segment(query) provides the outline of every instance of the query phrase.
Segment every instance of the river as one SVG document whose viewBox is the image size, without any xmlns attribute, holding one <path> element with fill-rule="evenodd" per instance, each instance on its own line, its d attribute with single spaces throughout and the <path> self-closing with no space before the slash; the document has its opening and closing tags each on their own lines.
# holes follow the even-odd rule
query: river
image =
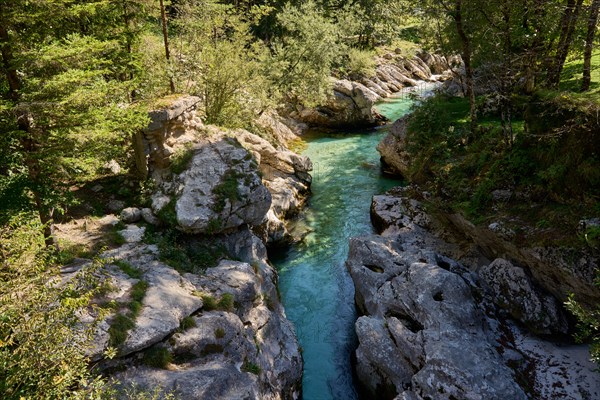
<svg viewBox="0 0 600 400">
<path fill-rule="evenodd" d="M 358 398 L 352 375 L 351 356 L 356 347 L 354 324 L 357 317 L 354 302 L 354 286 L 344 265 L 348 252 L 348 244 L 351 237 L 372 233 L 369 211 L 372 196 L 384 192 L 394 186 L 398 185 L 398 181 L 381 176 L 379 157 L 376 146 L 385 133 L 385 129 L 335 134 L 312 133 L 305 138 L 307 146 L 303 153 L 313 161 L 314 168 L 313 172 L 312 195 L 308 205 L 296 222 L 296 229 L 310 232 L 303 241 L 277 254 L 271 254 L 270 258 L 279 271 L 279 284 L 282 300 L 288 317 L 294 324 L 303 353 L 304 362 L 303 395 L 304 400 L 326 400 L 331 399 L 350 400 Z M 393 120 L 407 113 L 413 101 L 406 98 L 390 99 L 378 105 L 378 111 Z"/>
</svg>

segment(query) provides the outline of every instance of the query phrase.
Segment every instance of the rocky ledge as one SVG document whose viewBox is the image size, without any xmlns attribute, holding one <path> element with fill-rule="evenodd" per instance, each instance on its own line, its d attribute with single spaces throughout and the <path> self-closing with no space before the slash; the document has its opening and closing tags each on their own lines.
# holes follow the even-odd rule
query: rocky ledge
<svg viewBox="0 0 600 400">
<path fill-rule="evenodd" d="M 452 76 L 451 67 L 460 67 L 460 59 L 455 57 L 449 60 L 442 56 L 421 52 L 411 58 L 403 57 L 400 50 L 394 53 L 389 53 L 377 59 L 375 75 L 367 77 L 357 77 L 353 80 L 332 78 L 332 91 L 326 103 L 316 108 L 300 108 L 289 113 L 290 117 L 296 120 L 301 121 L 311 126 L 334 128 L 356 128 L 362 126 L 373 126 L 384 122 L 385 118 L 377 113 L 373 107 L 376 102 L 393 95 L 406 88 L 415 87 L 424 82 L 434 82 L 448 79 Z"/>
<path fill-rule="evenodd" d="M 147 168 L 150 172 L 156 188 L 152 198 L 152 212 L 166 223 L 171 223 L 184 232 L 192 234 L 213 234 L 231 231 L 244 224 L 256 227 L 256 231 L 267 243 L 290 240 L 285 221 L 295 215 L 304 203 L 310 189 L 312 164 L 308 158 L 294 153 L 279 145 L 275 146 L 267 140 L 244 130 L 231 131 L 201 124 L 193 107 L 174 119 L 183 121 L 176 125 L 171 119 L 145 135 L 149 164 Z M 289 137 L 294 134 L 281 120 L 271 116 L 264 116 L 263 125 L 268 126 L 271 136 Z M 182 110 L 177 101 L 172 107 Z M 185 96 L 180 102 L 190 103 Z"/>
<path fill-rule="evenodd" d="M 544 340 L 532 333 L 555 334 L 567 331 L 567 323 L 559 303 L 532 280 L 523 268 L 503 259 L 487 262 L 484 256 L 472 252 L 468 254 L 458 245 L 443 241 L 428 232 L 436 222 L 422 208 L 419 202 L 408 197 L 405 190 L 397 189 L 383 196 L 375 196 L 372 207 L 372 220 L 381 234 L 351 239 L 347 266 L 355 285 L 357 306 L 363 315 L 355 322 L 359 345 L 356 354 L 356 370 L 361 386 L 371 397 L 406 399 L 522 399 L 575 398 L 590 399 L 600 397 L 600 380 L 595 365 L 588 360 L 587 347 Z M 450 257 L 464 255 L 465 265 Z"/>
</svg>

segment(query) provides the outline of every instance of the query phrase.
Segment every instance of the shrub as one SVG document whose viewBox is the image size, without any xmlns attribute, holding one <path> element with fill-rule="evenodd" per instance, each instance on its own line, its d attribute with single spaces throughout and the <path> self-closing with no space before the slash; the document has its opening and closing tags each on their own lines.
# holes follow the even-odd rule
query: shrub
<svg viewBox="0 0 600 400">
<path fill-rule="evenodd" d="M 194 154 L 193 148 L 185 146 L 187 147 L 177 150 L 170 158 L 170 169 L 172 173 L 176 174 L 180 174 L 186 170 L 189 166 Z"/>
<path fill-rule="evenodd" d="M 222 328 L 220 327 L 215 330 L 215 338 L 220 339 L 224 338 L 225 336 L 225 330 Z"/>
<path fill-rule="evenodd" d="M 173 361 L 173 357 L 169 350 L 163 347 L 157 346 L 152 347 L 144 352 L 143 361 L 144 364 L 151 367 L 164 369 Z"/>
<path fill-rule="evenodd" d="M 234 298 L 232 294 L 228 293 L 224 293 L 219 301 L 218 306 L 218 308 L 227 311 L 232 311 L 234 308 Z"/>
<path fill-rule="evenodd" d="M 261 371 L 261 368 L 257 365 L 246 360 L 242 366 L 242 371 L 249 372 L 256 375 L 259 375 Z"/>
<path fill-rule="evenodd" d="M 112 264 L 116 265 L 117 266 L 127 275 L 131 278 L 136 279 L 140 279 L 143 275 L 141 271 L 127 262 L 123 260 L 122 260 L 114 259 L 116 260 L 112 260 Z"/>
<path fill-rule="evenodd" d="M 182 319 L 180 323 L 180 331 L 185 331 L 190 329 L 194 327 L 196 327 L 196 323 L 195 319 L 191 316 L 187 316 Z"/>
<path fill-rule="evenodd" d="M 374 52 L 370 51 L 353 48 L 349 48 L 347 55 L 347 59 L 343 68 L 347 75 L 354 77 L 359 77 L 363 76 L 367 77 L 372 76 L 375 74 L 376 65 Z"/>
<path fill-rule="evenodd" d="M 89 359 L 85 355 L 85 351 L 91 343 L 95 329 L 94 323 L 81 328 L 77 312 L 88 305 L 97 292 L 97 283 L 94 278 L 95 272 L 102 264 L 100 260 L 85 268 L 70 281 L 61 286 L 48 284 L 59 276 L 54 252 L 45 247 L 38 218 L 28 214 L 19 214 L 9 218 L 7 224 L 0 227 L 0 337 L 0 391 L 3 399 L 18 399 L 73 398 L 94 398 L 107 387 L 105 382 L 92 375 L 88 368 Z M 79 325 L 79 331 L 73 328 Z"/>
</svg>

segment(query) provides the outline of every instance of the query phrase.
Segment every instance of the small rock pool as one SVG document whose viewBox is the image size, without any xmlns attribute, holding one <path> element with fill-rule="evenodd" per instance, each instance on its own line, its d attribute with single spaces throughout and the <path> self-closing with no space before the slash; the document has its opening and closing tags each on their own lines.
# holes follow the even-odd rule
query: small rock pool
<svg viewBox="0 0 600 400">
<path fill-rule="evenodd" d="M 373 233 L 369 213 L 372 196 L 383 192 L 399 184 L 397 180 L 388 179 L 381 175 L 379 157 L 376 146 L 385 133 L 384 129 L 334 134 L 312 133 L 305 138 L 308 147 L 301 153 L 310 157 L 314 165 L 311 197 L 308 205 L 295 223 L 295 229 L 309 232 L 304 241 L 270 256 L 280 275 L 279 285 L 282 299 L 288 317 L 294 324 L 303 353 L 304 363 L 303 396 L 304 400 L 317 400 L 336 399 L 349 400 L 358 398 L 352 375 L 351 357 L 356 345 L 354 326 L 356 315 L 353 284 L 344 266 L 348 251 L 348 245 L 350 237 Z M 412 101 L 407 97 L 386 100 L 378 105 L 378 111 L 392 120 L 399 118 L 409 111 Z"/>
</svg>

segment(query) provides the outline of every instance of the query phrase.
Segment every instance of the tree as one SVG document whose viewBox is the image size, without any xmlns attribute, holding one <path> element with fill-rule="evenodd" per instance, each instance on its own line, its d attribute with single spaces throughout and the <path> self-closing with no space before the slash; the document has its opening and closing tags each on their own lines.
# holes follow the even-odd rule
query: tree
<svg viewBox="0 0 600 400">
<path fill-rule="evenodd" d="M 549 87 L 558 88 L 561 74 L 564 64 L 569 53 L 570 47 L 573 41 L 573 37 L 583 2 L 583 0 L 567 0 L 567 2 L 560 23 L 560 35 L 555 54 L 549 67 L 548 77 L 547 79 Z"/>
<path fill-rule="evenodd" d="M 584 92 L 589 90 L 591 81 L 591 62 L 593 46 L 597 26 L 600 7 L 600 0 L 593 0 L 589 10 L 589 14 L 587 28 L 587 33 L 585 41 L 584 57 L 583 76 L 581 91 Z"/>
<path fill-rule="evenodd" d="M 107 17 L 114 8 L 109 8 L 106 2 L 94 1 L 77 4 L 64 0 L 54 0 L 50 2 L 15 1 L 0 8 L 0 34 L 2 61 L 2 81 L 8 84 L 0 84 L 4 130 L 14 143 L 18 143 L 19 161 L 5 176 L 18 173 L 26 177 L 27 184 L 21 187 L 31 194 L 29 204 L 36 210 L 43 225 L 47 245 L 53 245 L 52 224 L 54 214 L 63 210 L 68 194 L 68 184 L 81 174 L 102 163 L 102 157 L 111 158 L 122 152 L 131 133 L 145 125 L 147 116 L 141 110 L 126 106 L 134 82 L 122 80 L 122 72 L 130 59 L 119 41 L 116 28 L 120 19 Z"/>
</svg>

